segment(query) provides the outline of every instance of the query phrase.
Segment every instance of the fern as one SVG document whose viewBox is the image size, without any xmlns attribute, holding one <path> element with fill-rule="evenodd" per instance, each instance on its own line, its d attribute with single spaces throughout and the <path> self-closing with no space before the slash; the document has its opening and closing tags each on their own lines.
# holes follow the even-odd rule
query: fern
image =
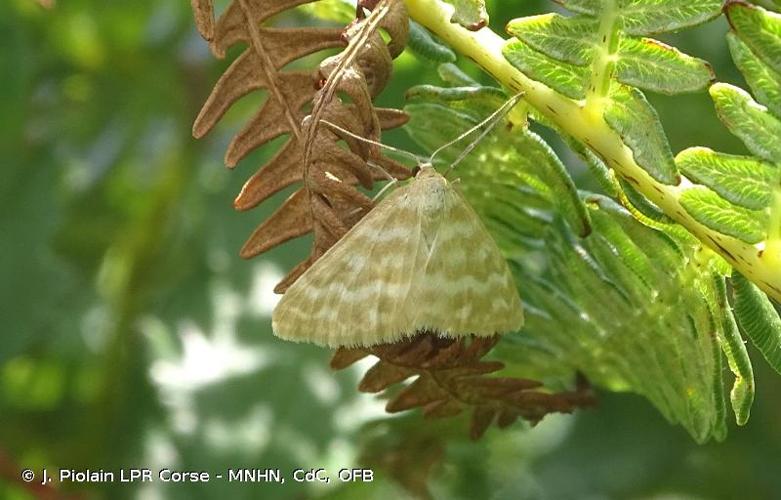
<svg viewBox="0 0 781 500">
<path fill-rule="evenodd" d="M 778 269 L 781 265 L 781 145 L 778 140 L 781 135 L 781 16 L 744 3 L 730 2 L 724 9 L 732 28 L 728 40 L 732 56 L 759 101 L 755 101 L 748 92 L 730 85 L 721 83 L 711 86 L 710 93 L 719 116 L 726 127 L 743 142 L 754 157 L 736 157 L 707 151 L 689 150 L 680 153 L 683 164 L 702 163 L 713 170 L 713 175 L 700 179 L 718 198 L 718 203 L 725 207 L 721 211 L 736 227 L 740 224 L 754 228 L 751 239 L 758 240 L 759 254 Z M 773 293 L 778 286 L 759 280 L 760 287 L 769 287 Z M 706 218 L 708 212 L 702 211 L 694 215 Z"/>
<path fill-rule="evenodd" d="M 466 196 L 488 223 L 492 233 L 515 265 L 521 296 L 527 307 L 527 324 L 522 335 L 509 336 L 494 351 L 499 360 L 512 360 L 509 371 L 542 378 L 551 377 L 551 365 L 567 376 L 578 370 L 602 386 L 645 394 L 671 421 L 683 424 L 698 441 L 723 437 L 726 429 L 721 376 L 722 358 L 719 346 L 732 336 L 724 327 L 733 319 L 725 302 L 719 300 L 723 279 L 719 273 L 718 258 L 692 238 L 643 227 L 613 201 L 597 195 L 580 193 L 568 202 L 582 206 L 594 231 L 582 240 L 572 228 L 579 228 L 578 218 L 571 218 L 561 207 L 564 197 L 552 187 L 558 183 L 550 173 L 561 163 L 540 137 L 522 127 L 498 132 L 458 171 Z M 485 88 L 465 94 L 442 88 L 434 100 L 432 87 L 423 92 L 412 90 L 413 103 L 404 108 L 412 117 L 407 129 L 426 149 L 442 142 L 442 132 L 433 123 L 452 123 L 456 127 L 473 125 L 480 119 L 485 103 L 499 100 L 495 90 Z M 742 370 L 736 386 L 741 387 L 743 379 L 752 379 L 744 396 L 737 398 L 736 409 L 751 402 L 753 378 Z M 698 265 L 694 270 L 686 267 L 692 260 Z M 744 349 L 732 357 L 744 356 Z"/>
<path fill-rule="evenodd" d="M 776 299 L 781 298 L 781 210 L 781 180 L 778 161 L 779 51 L 779 15 L 736 1 L 724 7 L 733 30 L 728 36 L 732 54 L 760 103 L 740 88 L 713 82 L 713 74 L 708 63 L 647 37 L 654 34 L 691 27 L 720 15 L 721 2 L 586 0 L 561 2 L 574 16 L 549 14 L 513 20 L 507 27 L 513 38 L 506 42 L 486 29 L 475 35 L 446 22 L 447 10 L 434 0 L 407 1 L 412 16 L 461 53 L 471 56 L 509 89 L 525 91 L 531 118 L 556 130 L 587 163 L 608 194 L 648 229 L 629 218 L 613 201 L 581 193 L 594 229 L 590 237 L 578 240 L 579 225 L 564 208 L 571 196 L 551 196 L 548 209 L 540 206 L 540 195 L 561 182 L 546 165 L 560 163 L 553 157 L 541 162 L 537 150 L 550 151 L 517 120 L 514 132 L 498 144 L 516 144 L 512 155 L 502 148 L 484 155 L 478 174 L 463 173 L 465 189 L 507 251 L 518 262 L 520 291 L 534 313 L 516 352 L 510 346 L 513 336 L 494 350 L 505 362 L 509 357 L 541 367 L 536 378 L 552 374 L 551 363 L 537 361 L 551 355 L 557 364 L 583 370 L 592 380 L 612 388 L 643 393 L 672 421 L 680 422 L 700 441 L 724 435 L 720 373 L 722 351 L 735 379 L 730 399 L 739 424 L 747 422 L 754 390 L 753 371 L 737 327 L 753 340 L 773 366 L 777 368 L 781 325 L 770 301 L 754 284 Z M 696 147 L 673 155 L 655 111 L 644 97 L 643 90 L 667 94 L 705 90 L 708 86 L 721 119 L 755 156 L 728 155 Z M 477 120 L 480 106 L 469 116 L 451 88 L 434 92 L 429 88 L 412 92 L 413 99 L 427 93 L 426 101 L 407 106 L 414 119 L 409 126 L 420 142 L 431 147 L 437 140 L 431 127 L 420 120 Z M 748 278 L 730 285 L 725 281 L 730 272 L 725 260 Z"/>
<path fill-rule="evenodd" d="M 471 58 L 511 92 L 524 92 L 525 102 L 510 115 L 507 128 L 496 131 L 458 170 L 464 191 L 512 264 L 528 315 L 525 330 L 475 352 L 458 343 L 443 346 L 425 335 L 404 345 L 336 353 L 337 368 L 372 353 L 381 359 L 364 379 L 364 390 L 383 391 L 416 374 L 419 378 L 390 401 L 389 411 L 421 406 L 426 414 L 445 415 L 473 407 L 473 435 L 480 435 L 495 418 L 500 425 L 519 415 L 533 421 L 550 410 L 568 411 L 584 401 L 581 393 L 540 393 L 535 401 L 547 401 L 541 414 L 513 403 L 528 388 L 521 380 L 532 378 L 560 388 L 568 386 L 578 372 L 610 390 L 635 392 L 648 398 L 669 421 L 683 425 L 698 443 L 726 436 L 726 402 L 722 379 L 724 366 L 734 375 L 729 400 L 738 425 L 747 423 L 755 393 L 754 373 L 741 333 L 751 340 L 776 370 L 781 372 L 781 322 L 771 300 L 781 296 L 781 17 L 760 7 L 732 1 L 723 8 L 731 26 L 727 43 L 752 92 L 716 81 L 709 63 L 652 38 L 659 34 L 690 28 L 721 15 L 722 3 L 716 0 L 560 0 L 569 14 L 543 14 L 514 20 L 508 25 L 509 41 L 485 28 L 489 16 L 481 0 L 404 0 L 412 19 L 408 44 L 415 53 L 437 63 L 447 87 L 420 85 L 408 91 L 409 134 L 429 151 L 477 123 L 506 99 L 504 90 L 479 85 L 451 64 L 459 54 Z M 340 83 L 362 45 L 352 41 L 343 54 L 320 64 L 325 89 L 317 93 L 294 91 L 296 116 L 287 131 L 300 127 L 305 102 L 314 105 L 294 155 L 284 149 L 281 157 L 301 170 L 289 169 L 285 182 L 304 181 L 297 212 L 285 206 L 258 230 L 245 253 L 250 256 L 314 228 L 313 256 L 282 283 L 289 284 L 372 206 L 360 191 L 322 181 L 324 172 L 346 168 L 336 141 L 344 140 L 357 157 L 343 178 L 369 186 L 373 176 L 360 164 L 374 162 L 395 166 L 376 150 L 331 134 L 318 143 L 317 124 L 339 91 L 347 92 L 356 104 L 337 103 L 356 133 L 377 140 L 381 126 L 399 123 L 352 89 Z M 643 92 L 669 95 L 707 90 L 724 125 L 745 144 L 751 155 L 731 155 L 696 146 L 674 154 L 658 116 Z M 533 122 L 552 129 L 586 162 L 605 194 L 580 192 L 561 160 L 531 127 Z M 358 19 L 349 39 L 378 39 L 379 7 L 400 9 L 401 0 L 364 0 L 358 5 L 375 9 L 373 22 Z M 199 30 L 220 50 L 221 23 L 211 24 L 210 2 L 193 1 Z M 311 52 L 303 42 L 288 42 L 292 48 L 269 51 L 270 58 Z M 244 134 L 252 148 L 264 143 L 268 132 L 258 127 Z M 393 56 L 405 40 L 396 17 L 391 42 Z M 344 17 L 343 10 L 310 7 L 317 15 Z M 385 59 L 378 89 L 387 81 L 389 57 Z M 248 184 L 250 190 L 267 189 L 260 180 Z M 369 84 L 366 74 L 359 71 L 358 86 Z M 274 40 L 274 32 L 263 27 L 259 34 Z M 256 175 L 274 171 L 274 161 Z M 267 197 L 251 195 L 252 204 Z M 500 370 L 499 377 L 479 377 Z M 220 99 L 222 107 L 236 99 Z M 284 6 L 309 2 L 290 0 Z M 324 152 L 326 166 L 317 166 Z"/>
<path fill-rule="evenodd" d="M 732 210 L 703 194 L 702 188 L 681 175 L 655 111 L 648 103 L 640 89 L 669 93 L 691 91 L 706 87 L 713 78 L 708 64 L 643 36 L 659 32 L 682 29 L 705 21 L 719 14 L 721 3 L 707 0 L 691 2 L 638 2 L 590 1 L 564 2 L 564 6 L 579 14 L 575 16 L 545 16 L 522 19 L 510 23 L 509 28 L 516 37 L 507 41 L 487 29 L 475 34 L 449 23 L 448 9 L 436 0 L 407 0 L 412 17 L 431 30 L 457 51 L 471 57 L 513 91 L 524 91 L 535 113 L 589 150 L 656 209 L 684 227 L 774 298 L 781 299 L 781 275 L 778 271 L 778 253 L 758 252 L 755 246 L 774 248 L 778 224 L 771 215 L 761 230 L 742 227 L 747 214 L 736 207 Z M 665 70 L 651 72 L 653 67 Z M 679 77 L 666 79 L 675 73 Z"/>
<path fill-rule="evenodd" d="M 756 244 L 758 255 L 774 267 L 777 275 L 781 275 L 781 146 L 778 139 L 781 135 L 781 16 L 761 8 L 740 2 L 728 2 L 724 10 L 732 28 L 727 37 L 732 57 L 759 101 L 755 101 L 748 92 L 728 84 L 716 83 L 709 90 L 719 116 L 726 127 L 744 143 L 753 156 L 735 156 L 700 148 L 692 148 L 681 152 L 676 159 L 684 172 L 705 187 L 688 189 L 682 197 L 692 215 L 713 230 Z M 779 372 L 779 351 L 781 347 L 781 321 L 767 297 L 737 272 L 733 278 L 734 304 L 739 324 L 746 335 L 759 349 L 772 366 Z M 777 286 L 761 279 L 756 283 L 775 295 Z"/>
</svg>

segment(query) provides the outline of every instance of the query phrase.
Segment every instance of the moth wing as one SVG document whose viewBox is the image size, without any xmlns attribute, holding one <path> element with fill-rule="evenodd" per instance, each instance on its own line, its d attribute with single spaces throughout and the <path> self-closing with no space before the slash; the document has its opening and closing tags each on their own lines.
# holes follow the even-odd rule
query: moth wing
<svg viewBox="0 0 781 500">
<path fill-rule="evenodd" d="M 404 300 L 419 262 L 419 222 L 416 211 L 407 203 L 408 185 L 394 191 L 350 230 L 347 234 L 330 249 L 287 290 L 273 312 L 272 325 L 275 335 L 287 340 L 306 341 L 331 347 L 350 346 L 366 346 L 398 340 L 406 334 L 412 334 L 410 313 L 404 307 Z"/>
<path fill-rule="evenodd" d="M 433 231 L 437 234 L 424 234 L 422 239 L 432 242 L 429 256 L 416 287 L 417 293 L 414 300 L 418 305 L 416 323 L 447 336 L 455 337 L 473 334 L 486 336 L 519 330 L 523 324 L 523 311 L 514 278 L 503 255 L 477 214 L 463 197 L 453 186 L 448 184 L 442 195 L 442 223 L 425 225 L 422 232 Z"/>
</svg>

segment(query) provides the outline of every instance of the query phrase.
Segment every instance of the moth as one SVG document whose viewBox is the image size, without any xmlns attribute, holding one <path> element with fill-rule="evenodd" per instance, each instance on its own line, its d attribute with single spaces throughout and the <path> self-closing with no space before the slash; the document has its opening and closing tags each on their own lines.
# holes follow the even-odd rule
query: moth
<svg viewBox="0 0 781 500">
<path fill-rule="evenodd" d="M 523 324 L 523 310 L 514 279 L 504 257 L 479 217 L 454 184 L 438 173 L 429 161 L 421 164 L 415 177 L 406 184 L 394 190 L 356 224 L 286 291 L 272 314 L 272 330 L 282 339 L 300 342 L 304 341 L 330 347 L 353 347 L 395 342 L 423 331 L 446 337 L 487 336 L 519 330 Z"/>
</svg>

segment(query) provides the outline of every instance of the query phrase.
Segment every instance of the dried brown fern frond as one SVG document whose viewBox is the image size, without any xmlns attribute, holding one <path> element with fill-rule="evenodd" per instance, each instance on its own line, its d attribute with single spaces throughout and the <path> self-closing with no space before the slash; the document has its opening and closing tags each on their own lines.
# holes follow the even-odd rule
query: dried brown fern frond
<svg viewBox="0 0 781 500">
<path fill-rule="evenodd" d="M 268 97 L 257 113 L 233 139 L 226 152 L 225 163 L 231 168 L 253 150 L 282 135 L 288 136 L 285 145 L 246 182 L 233 205 L 240 210 L 252 209 L 272 195 L 295 183 L 304 184 L 257 228 L 241 250 L 243 258 L 253 257 L 289 240 L 314 231 L 315 239 L 311 257 L 295 268 L 277 287 L 278 293 L 283 291 L 373 206 L 371 200 L 353 186 L 359 184 L 368 189 L 378 180 L 409 177 L 408 169 L 384 156 L 375 148 L 336 134 L 318 124 L 324 118 L 360 136 L 379 139 L 380 131 L 406 123 L 406 116 L 398 110 L 375 108 L 371 101 L 385 86 L 390 76 L 393 58 L 400 53 L 406 42 L 409 21 L 402 1 L 359 2 L 358 19 L 343 29 L 315 28 L 271 28 L 262 26 L 263 22 L 281 12 L 313 0 L 233 0 L 214 23 L 212 0 L 192 0 L 197 26 L 216 56 L 224 57 L 227 48 L 239 42 L 248 46 L 218 81 L 196 120 L 193 129 L 194 136 L 200 138 L 212 129 L 231 105 L 246 94 L 262 89 L 267 91 Z M 342 53 L 324 60 L 317 68 L 302 71 L 283 69 L 289 63 L 302 57 L 328 48 L 345 48 Z M 380 29 L 391 35 L 389 44 L 382 40 Z M 311 104 L 313 116 L 306 120 L 306 110 Z M 373 9 L 367 17 L 363 10 L 365 6 Z M 349 103 L 343 102 L 341 95 L 349 97 Z M 339 145 L 340 140 L 349 146 L 345 149 Z"/>
<path fill-rule="evenodd" d="M 578 408 L 593 405 L 594 398 L 586 381 L 579 378 L 576 391 L 553 393 L 538 391 L 542 384 L 533 380 L 503 377 L 487 377 L 505 367 L 501 362 L 481 360 L 498 342 L 499 336 L 451 339 L 423 333 L 407 342 L 355 349 L 340 348 L 332 357 L 331 366 L 335 369 L 342 369 L 371 354 L 380 359 L 366 374 L 360 383 L 359 390 L 376 394 L 412 377 L 418 378 L 393 396 L 387 404 L 386 410 L 392 413 L 420 407 L 425 416 L 436 418 L 453 416 L 472 408 L 470 437 L 478 439 L 492 423 L 503 429 L 521 418 L 535 424 L 550 412 L 569 413 Z"/>
</svg>

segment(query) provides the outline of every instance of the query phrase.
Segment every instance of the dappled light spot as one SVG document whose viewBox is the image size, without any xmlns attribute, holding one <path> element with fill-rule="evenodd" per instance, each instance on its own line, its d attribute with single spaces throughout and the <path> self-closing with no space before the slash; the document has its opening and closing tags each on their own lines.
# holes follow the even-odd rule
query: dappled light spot
<svg viewBox="0 0 781 500">
<path fill-rule="evenodd" d="M 269 262 L 262 262 L 255 265 L 252 272 L 252 281 L 247 301 L 247 307 L 249 312 L 256 316 L 270 316 L 272 311 L 281 298 L 281 295 L 275 294 L 274 289 L 275 285 L 285 276 L 279 267 Z"/>
</svg>

